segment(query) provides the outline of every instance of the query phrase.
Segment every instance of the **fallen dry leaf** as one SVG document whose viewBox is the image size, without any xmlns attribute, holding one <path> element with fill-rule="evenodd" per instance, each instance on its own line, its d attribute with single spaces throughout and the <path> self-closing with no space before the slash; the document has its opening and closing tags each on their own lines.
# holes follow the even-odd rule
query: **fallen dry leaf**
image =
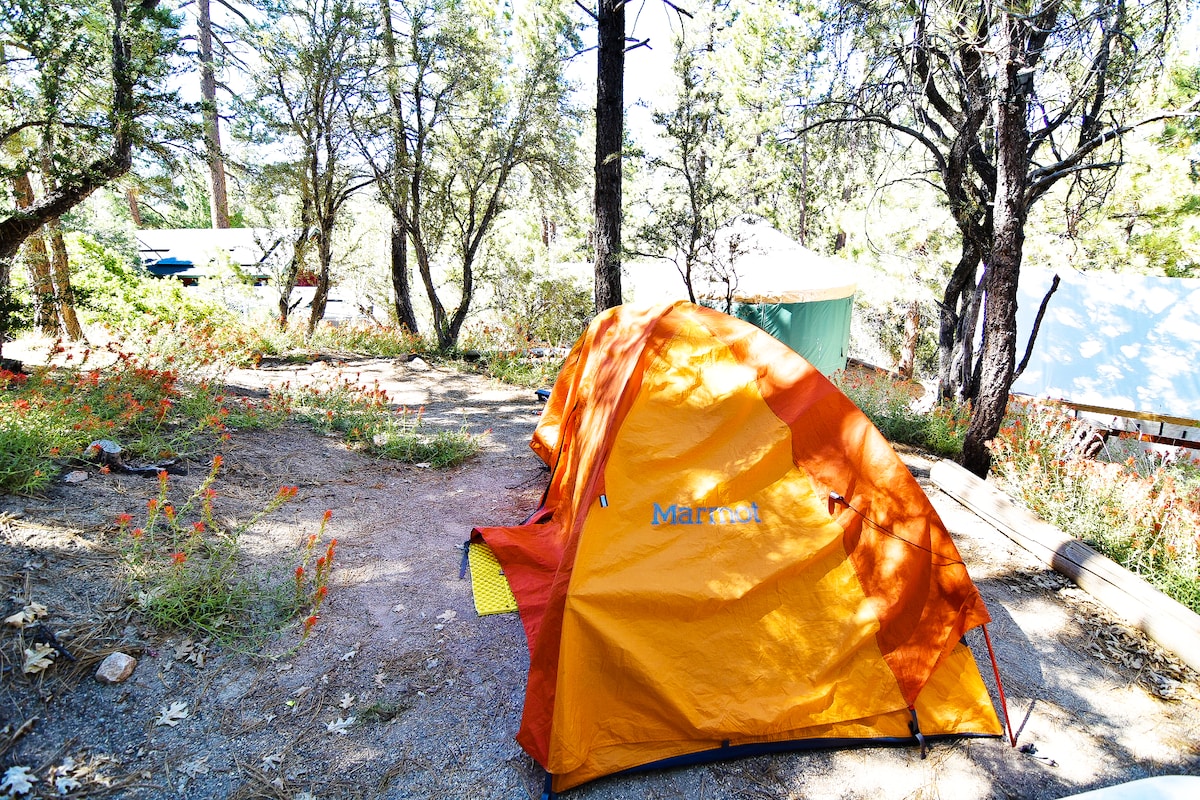
<svg viewBox="0 0 1200 800">
<path fill-rule="evenodd" d="M 11 796 L 28 794 L 37 780 L 36 776 L 26 766 L 13 766 L 6 771 L 0 785 L 0 791 L 6 792 Z"/>
<path fill-rule="evenodd" d="M 81 782 L 70 776 L 61 776 L 54 779 L 55 788 L 58 794 L 63 795 L 82 788 Z"/>
<path fill-rule="evenodd" d="M 346 735 L 349 729 L 357 719 L 353 715 L 344 720 L 340 715 L 337 719 L 327 724 L 327 728 L 328 732 L 342 735 Z"/>
<path fill-rule="evenodd" d="M 174 727 L 179 724 L 182 720 L 188 717 L 188 703 L 181 701 L 174 701 L 169 708 L 167 707 L 161 707 L 159 715 L 155 721 L 155 726 L 160 726 L 164 725 Z"/>
<path fill-rule="evenodd" d="M 35 674 L 43 671 L 52 665 L 55 652 L 49 644 L 36 644 L 31 648 L 24 649 L 25 660 L 22 671 L 27 674 Z"/>
<path fill-rule="evenodd" d="M 40 603 L 32 602 L 24 607 L 22 610 L 6 618 L 4 622 L 11 627 L 20 628 L 41 618 L 47 616 L 48 612 L 47 608 Z"/>
<path fill-rule="evenodd" d="M 198 775 L 205 775 L 209 773 L 211 768 L 208 764 L 209 755 L 196 757 L 181 764 L 178 768 L 180 772 L 190 777 L 195 777 Z"/>
</svg>

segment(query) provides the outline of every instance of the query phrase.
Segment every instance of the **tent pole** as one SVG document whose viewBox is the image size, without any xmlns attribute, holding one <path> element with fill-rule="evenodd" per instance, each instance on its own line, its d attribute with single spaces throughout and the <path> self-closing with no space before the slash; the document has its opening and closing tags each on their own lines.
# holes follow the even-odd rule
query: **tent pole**
<svg viewBox="0 0 1200 800">
<path fill-rule="evenodd" d="M 1016 732 L 1013 730 L 1009 716 L 1005 694 L 1000 675 L 997 662 L 986 624 L 981 626 L 985 640 L 995 677 L 1006 729 L 1007 729 L 1012 747 L 1016 748 Z"/>
</svg>

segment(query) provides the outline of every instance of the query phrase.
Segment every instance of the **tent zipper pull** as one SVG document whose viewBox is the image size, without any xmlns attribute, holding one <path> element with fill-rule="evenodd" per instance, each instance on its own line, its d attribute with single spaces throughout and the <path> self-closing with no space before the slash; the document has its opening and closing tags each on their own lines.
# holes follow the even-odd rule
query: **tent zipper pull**
<svg viewBox="0 0 1200 800">
<path fill-rule="evenodd" d="M 911 720 L 909 724 L 910 731 L 920 746 L 920 755 L 923 760 L 927 755 L 927 744 L 924 735 L 921 733 L 915 707 L 910 706 L 909 709 L 911 716 Z"/>
</svg>

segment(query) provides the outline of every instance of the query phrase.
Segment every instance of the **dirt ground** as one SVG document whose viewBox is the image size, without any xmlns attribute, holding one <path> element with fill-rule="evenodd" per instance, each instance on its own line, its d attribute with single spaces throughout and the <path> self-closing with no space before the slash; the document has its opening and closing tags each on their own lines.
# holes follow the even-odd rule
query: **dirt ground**
<svg viewBox="0 0 1200 800">
<path fill-rule="evenodd" d="M 490 432 L 483 453 L 461 467 L 442 472 L 372 459 L 295 424 L 273 431 L 236 433 L 225 450 L 217 512 L 245 519 L 283 484 L 299 486 L 298 499 L 252 530 L 246 547 L 256 566 L 272 564 L 295 552 L 328 508 L 340 549 L 323 618 L 306 644 L 291 655 L 298 631 L 287 630 L 260 652 L 241 652 L 149 628 L 115 580 L 114 515 L 140 511 L 157 490 L 155 480 L 93 471 L 82 484 L 58 484 L 43 498 L 0 497 L 0 584 L 6 617 L 32 600 L 47 606 L 45 624 L 72 655 L 33 679 L 23 674 L 20 638 L 8 629 L 0 648 L 0 770 L 23 765 L 37 779 L 29 796 L 160 798 L 538 798 L 544 774 L 516 745 L 528 657 L 517 615 L 475 616 L 469 582 L 460 578 L 461 548 L 473 525 L 519 522 L 537 503 L 547 473 L 527 445 L 541 405 L 531 392 L 416 362 L 372 360 L 231 373 L 232 391 L 342 378 L 380 385 L 398 405 L 425 406 L 428 424 Z M 1158 774 L 1200 774 L 1200 686 L 1197 679 L 970 513 L 924 481 L 925 487 L 953 533 L 995 619 L 991 628 L 1020 750 L 999 739 L 934 744 L 923 761 L 916 748 L 874 748 L 782 754 L 604 779 L 565 794 L 574 800 L 707 798 L 1050 798 Z M 92 677 L 101 658 L 118 649 L 139 659 L 128 682 L 105 686 Z M 182 493 L 198 484 L 206 470 L 200 465 L 176 480 Z M 990 682 L 991 668 L 977 631 L 969 639 Z M 904 456 L 920 479 L 930 463 L 915 453 Z M 185 703 L 174 725 L 157 723 Z"/>
</svg>

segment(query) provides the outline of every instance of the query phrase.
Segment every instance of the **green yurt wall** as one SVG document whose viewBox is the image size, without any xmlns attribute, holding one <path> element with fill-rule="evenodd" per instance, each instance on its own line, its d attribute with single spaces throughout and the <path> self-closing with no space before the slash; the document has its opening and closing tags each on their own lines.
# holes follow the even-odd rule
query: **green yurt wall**
<svg viewBox="0 0 1200 800">
<path fill-rule="evenodd" d="M 798 302 L 742 302 L 734 304 L 734 312 L 736 316 L 757 326 L 789 346 L 827 376 L 845 367 L 848 354 L 853 296 L 852 288 L 847 296 Z"/>
</svg>

